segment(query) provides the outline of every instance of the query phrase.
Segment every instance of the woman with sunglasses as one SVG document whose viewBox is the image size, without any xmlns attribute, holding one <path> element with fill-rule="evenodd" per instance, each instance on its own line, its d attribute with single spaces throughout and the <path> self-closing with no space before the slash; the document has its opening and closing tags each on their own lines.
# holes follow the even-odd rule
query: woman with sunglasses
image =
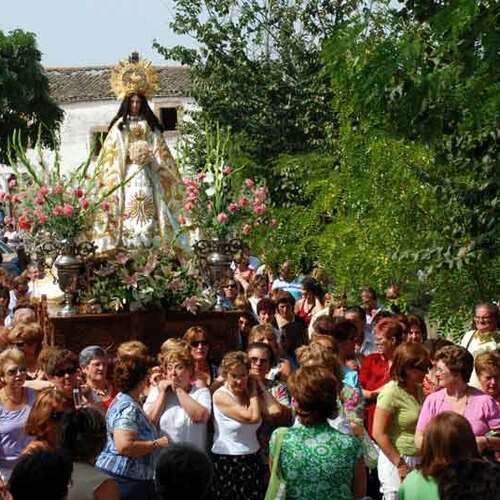
<svg viewBox="0 0 500 500">
<path fill-rule="evenodd" d="M 384 500 L 395 500 L 402 480 L 412 471 L 419 462 L 418 450 L 415 445 L 414 436 L 419 414 L 423 401 L 423 395 L 421 385 L 430 364 L 427 351 L 420 343 L 404 343 L 396 349 L 390 370 L 391 379 L 383 388 L 378 396 L 375 411 L 373 427 L 373 436 L 381 449 L 378 462 L 378 475 Z"/>
<path fill-rule="evenodd" d="M 193 376 L 197 384 L 201 386 L 208 387 L 217 379 L 218 373 L 218 367 L 209 360 L 210 344 L 208 338 L 208 334 L 204 327 L 198 326 L 193 326 L 188 329 L 183 336 L 183 340 L 187 342 L 191 347 L 191 351 L 194 361 L 194 372 Z"/>
<path fill-rule="evenodd" d="M 0 390 L 0 471 L 4 479 L 8 479 L 13 468 L 23 449 L 29 444 L 32 439 L 25 431 L 24 427 L 36 398 L 36 392 L 32 389 L 24 388 L 27 370 L 24 356 L 19 350 L 10 348 L 0 353 L 0 380 L 3 386 Z"/>
<path fill-rule="evenodd" d="M 26 433 L 33 439 L 22 452 L 23 455 L 42 450 L 53 450 L 56 448 L 59 426 L 65 411 L 69 411 L 72 407 L 72 401 L 64 392 L 54 387 L 45 389 L 39 393 L 28 417 L 25 427 Z"/>
</svg>

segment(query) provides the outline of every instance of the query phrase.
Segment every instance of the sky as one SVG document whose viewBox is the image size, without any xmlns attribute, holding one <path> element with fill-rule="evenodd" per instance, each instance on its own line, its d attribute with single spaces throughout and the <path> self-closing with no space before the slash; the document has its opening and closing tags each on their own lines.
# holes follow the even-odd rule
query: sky
<svg viewBox="0 0 500 500">
<path fill-rule="evenodd" d="M 112 65 L 125 58 L 134 50 L 138 50 L 142 56 L 157 64 L 167 64 L 166 60 L 152 48 L 153 40 L 157 39 L 162 46 L 173 46 L 179 44 L 193 46 L 193 41 L 189 38 L 181 38 L 173 33 L 169 25 L 174 15 L 172 0 L 0 0 L 0 28 L 4 33 L 17 28 L 36 33 L 38 46 L 42 53 L 42 64 L 46 67 L 100 65 Z"/>
</svg>

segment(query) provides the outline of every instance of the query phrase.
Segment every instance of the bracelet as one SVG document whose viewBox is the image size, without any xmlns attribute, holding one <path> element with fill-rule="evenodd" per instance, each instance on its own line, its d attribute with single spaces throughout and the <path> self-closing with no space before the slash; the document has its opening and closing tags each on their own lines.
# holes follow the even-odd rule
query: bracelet
<svg viewBox="0 0 500 500">
<path fill-rule="evenodd" d="M 407 466 L 407 464 L 402 456 L 401 455 L 399 461 L 396 466 L 398 468 L 405 466 Z"/>
<path fill-rule="evenodd" d="M 156 449 L 159 448 L 159 445 L 157 440 L 153 440 L 152 443 L 152 447 L 154 451 Z"/>
</svg>

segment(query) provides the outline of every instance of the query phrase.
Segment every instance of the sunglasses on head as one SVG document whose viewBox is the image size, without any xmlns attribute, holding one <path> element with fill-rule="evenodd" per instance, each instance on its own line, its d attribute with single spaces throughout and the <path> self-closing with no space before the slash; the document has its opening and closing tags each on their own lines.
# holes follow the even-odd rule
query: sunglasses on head
<svg viewBox="0 0 500 500">
<path fill-rule="evenodd" d="M 66 375 L 73 375 L 76 373 L 77 369 L 76 367 L 70 367 L 68 368 L 59 370 L 55 372 L 54 371 L 54 376 L 60 378 L 65 376 Z"/>
<path fill-rule="evenodd" d="M 193 341 L 191 342 L 191 346 L 195 348 L 198 347 L 208 346 L 209 342 L 206 340 L 199 340 L 197 341 Z"/>
<path fill-rule="evenodd" d="M 227 285 L 226 283 L 225 288 L 236 288 L 236 284 L 232 283 L 228 284 Z"/>
</svg>

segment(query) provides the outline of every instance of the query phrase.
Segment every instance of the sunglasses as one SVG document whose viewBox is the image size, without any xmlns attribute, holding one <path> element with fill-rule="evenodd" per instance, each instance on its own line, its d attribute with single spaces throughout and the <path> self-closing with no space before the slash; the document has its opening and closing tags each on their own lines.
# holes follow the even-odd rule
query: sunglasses
<svg viewBox="0 0 500 500">
<path fill-rule="evenodd" d="M 427 361 L 421 360 L 423 361 L 418 361 L 414 363 L 413 363 L 411 367 L 415 369 L 420 371 L 427 372 L 431 366 L 431 363 Z"/>
<path fill-rule="evenodd" d="M 70 367 L 68 368 L 59 370 L 55 372 L 54 371 L 54 376 L 60 378 L 64 377 L 66 375 L 73 375 L 77 372 L 77 368 L 75 367 Z"/>
<path fill-rule="evenodd" d="M 236 284 L 227 284 L 223 287 L 228 288 L 236 288 Z"/>
<path fill-rule="evenodd" d="M 27 373 L 27 368 L 23 367 L 15 367 L 17 368 L 12 368 L 6 371 L 5 373 L 10 376 L 16 376 L 14 375 L 20 374 L 22 375 Z"/>
<path fill-rule="evenodd" d="M 205 340 L 200 340 L 198 341 L 193 341 L 191 342 L 191 346 L 194 348 L 208 346 L 209 344 L 209 342 Z"/>
<path fill-rule="evenodd" d="M 269 363 L 269 359 L 268 358 L 250 357 L 249 359 L 251 364 L 262 364 Z"/>
</svg>

